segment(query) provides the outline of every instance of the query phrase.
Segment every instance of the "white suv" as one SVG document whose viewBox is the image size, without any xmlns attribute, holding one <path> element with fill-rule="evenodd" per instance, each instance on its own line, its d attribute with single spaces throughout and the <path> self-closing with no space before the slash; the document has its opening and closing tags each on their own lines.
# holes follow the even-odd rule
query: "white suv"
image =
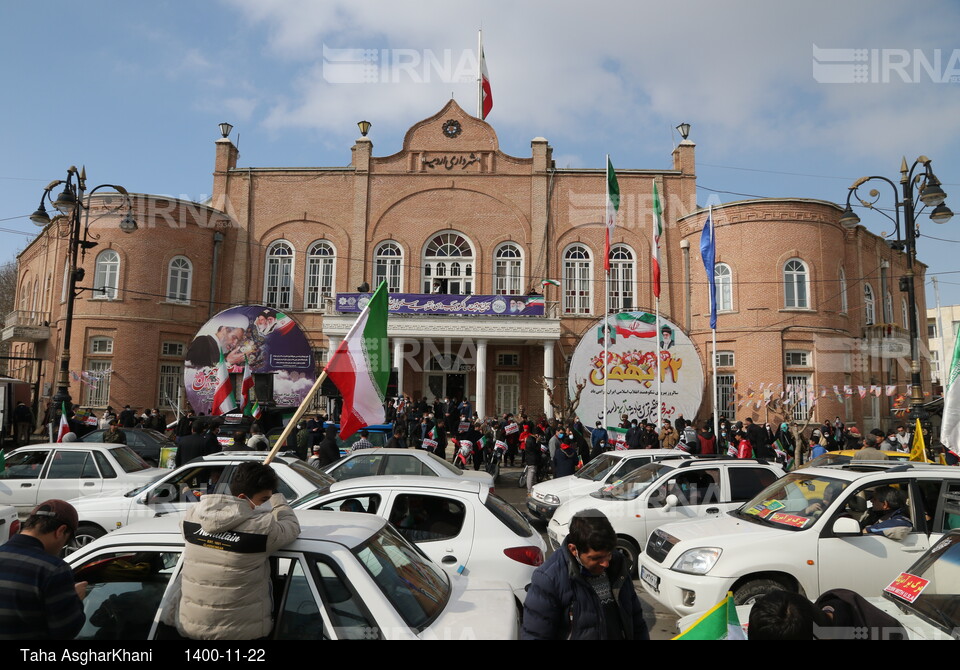
<svg viewBox="0 0 960 670">
<path fill-rule="evenodd" d="M 692 458 L 687 452 L 675 449 L 631 449 L 610 451 L 598 455 L 573 475 L 548 480 L 535 485 L 527 499 L 527 510 L 535 518 L 548 521 L 560 505 L 568 500 L 594 492 L 607 485 L 622 479 L 635 469 L 652 462 L 669 459 Z"/>
<path fill-rule="evenodd" d="M 597 509 L 609 519 L 618 537 L 618 546 L 633 566 L 650 533 L 663 524 L 686 519 L 701 519 L 715 517 L 738 506 L 784 475 L 781 465 L 757 459 L 732 459 L 722 457 L 662 461 L 648 464 L 630 472 L 627 476 L 589 495 L 572 499 L 558 507 L 548 526 L 548 539 L 554 547 L 562 543 L 574 514 L 585 509 Z"/>
<path fill-rule="evenodd" d="M 640 558 L 640 578 L 645 590 L 666 607 L 682 616 L 708 610 L 732 591 L 737 604 L 748 604 L 764 593 L 779 589 L 795 590 L 814 600 L 827 590 L 846 587 L 865 597 L 879 596 L 884 587 L 917 559 L 948 530 L 960 524 L 960 516 L 948 506 L 960 495 L 960 468 L 914 463 L 851 463 L 843 466 L 811 467 L 788 475 L 722 518 L 667 524 L 652 533 Z M 875 502 L 887 497 L 893 488 L 904 505 L 898 519 L 900 541 L 876 531 L 890 523 L 892 514 L 875 507 Z"/>
</svg>

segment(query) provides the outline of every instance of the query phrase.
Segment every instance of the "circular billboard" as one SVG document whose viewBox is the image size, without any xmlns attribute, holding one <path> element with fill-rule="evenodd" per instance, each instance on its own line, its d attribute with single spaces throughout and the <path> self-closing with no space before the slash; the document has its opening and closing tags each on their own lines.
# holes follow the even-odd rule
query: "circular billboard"
<svg viewBox="0 0 960 670">
<path fill-rule="evenodd" d="M 227 309 L 214 316 L 201 327 L 188 349 L 185 357 L 184 380 L 188 402 L 196 412 L 210 414 L 217 382 L 217 369 L 221 353 L 231 373 L 243 373 L 245 364 L 249 364 L 252 374 L 272 374 L 273 398 L 258 398 L 261 404 L 269 402 L 278 407 L 300 406 L 316 379 L 314 360 L 309 342 L 304 333 L 291 317 L 275 309 L 259 305 L 244 305 Z M 240 402 L 238 383 L 233 390 Z"/>
<path fill-rule="evenodd" d="M 624 414 L 630 419 L 657 421 L 657 373 L 659 367 L 663 419 L 673 420 L 680 416 L 692 421 L 700 407 L 704 390 L 703 366 L 693 342 L 677 325 L 661 317 L 658 324 L 656 315 L 646 312 L 625 312 L 607 316 L 608 333 L 605 338 L 601 320 L 582 337 L 571 360 L 568 378 L 570 396 L 576 395 L 576 385 L 585 382 L 576 413 L 586 425 L 593 426 L 596 421 L 603 421 L 605 426 L 618 426 Z M 604 386 L 606 386 L 607 412 L 604 418 Z M 607 360 L 604 364 L 604 341 L 607 345 Z"/>
</svg>

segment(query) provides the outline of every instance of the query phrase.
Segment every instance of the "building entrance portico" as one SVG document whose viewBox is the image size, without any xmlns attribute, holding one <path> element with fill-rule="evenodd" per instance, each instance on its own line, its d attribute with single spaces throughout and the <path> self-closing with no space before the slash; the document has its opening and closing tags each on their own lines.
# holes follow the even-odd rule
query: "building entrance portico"
<svg viewBox="0 0 960 670">
<path fill-rule="evenodd" d="M 466 365 L 459 356 L 448 354 L 438 354 L 430 357 L 424 376 L 424 385 L 423 394 L 430 402 L 434 398 L 454 398 L 462 400 L 467 397 L 468 386 L 467 382 Z"/>
</svg>

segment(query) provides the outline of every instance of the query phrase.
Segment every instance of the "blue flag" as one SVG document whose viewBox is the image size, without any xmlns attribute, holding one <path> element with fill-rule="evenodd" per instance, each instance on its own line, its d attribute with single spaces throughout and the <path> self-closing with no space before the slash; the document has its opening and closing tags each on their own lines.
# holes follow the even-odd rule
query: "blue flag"
<svg viewBox="0 0 960 670">
<path fill-rule="evenodd" d="M 706 220 L 701 236 L 700 245 L 701 254 L 705 269 L 709 288 L 710 306 L 710 326 L 712 330 L 716 330 L 717 316 L 716 289 L 715 276 L 715 261 L 716 249 L 714 227 L 712 220 L 712 209 L 711 209 Z"/>
</svg>

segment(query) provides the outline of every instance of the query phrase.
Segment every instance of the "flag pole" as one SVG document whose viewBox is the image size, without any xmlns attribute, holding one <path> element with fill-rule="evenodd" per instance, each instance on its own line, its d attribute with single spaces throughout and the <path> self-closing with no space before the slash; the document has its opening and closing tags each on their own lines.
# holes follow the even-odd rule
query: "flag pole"
<svg viewBox="0 0 960 670">
<path fill-rule="evenodd" d="M 310 402 L 323 383 L 326 379 L 327 375 L 326 368 L 320 374 L 311 389 L 310 389 L 293 416 L 284 428 L 280 436 L 268 455 L 263 462 L 264 465 L 269 465 L 286 442 L 290 434 L 305 413 Z"/>
<path fill-rule="evenodd" d="M 715 319 L 716 301 L 716 288 L 715 279 L 710 282 L 711 302 L 711 309 L 713 310 L 712 327 L 713 358 L 712 362 L 713 376 L 713 418 L 714 438 L 718 446 L 719 444 L 718 389 L 717 382 L 716 347 L 716 323 Z M 710 237 L 714 247 L 714 268 L 710 271 L 715 274 L 715 266 L 716 262 L 715 257 L 716 242 L 715 233 L 715 222 L 712 216 L 712 204 L 709 211 L 709 217 L 711 229 Z"/>
<path fill-rule="evenodd" d="M 609 315 L 610 311 L 609 298 L 609 221 L 605 221 L 604 232 L 606 240 L 604 265 L 605 273 L 604 289 L 605 293 L 605 306 L 603 320 L 604 352 L 603 363 L 604 376 L 603 391 L 603 427 L 606 431 L 608 416 L 608 402 L 607 389 L 608 369 Z M 609 176 L 607 172 L 610 165 L 609 153 L 605 162 L 605 218 L 609 217 L 609 213 L 606 211 L 609 207 Z"/>
<path fill-rule="evenodd" d="M 482 38 L 482 28 L 478 30 L 478 42 L 477 65 L 477 117 L 483 119 L 482 115 L 483 111 L 482 105 L 483 99 L 482 76 L 482 63 L 483 59 Z"/>
<path fill-rule="evenodd" d="M 659 344 L 660 327 L 660 312 L 659 308 L 660 302 L 660 298 L 656 296 L 655 300 L 656 322 L 656 332 L 654 336 L 656 345 L 655 350 L 657 353 L 656 368 L 657 394 L 657 432 L 659 433 L 662 429 L 662 386 L 661 388 L 663 374 L 660 354 L 661 352 Z"/>
</svg>

